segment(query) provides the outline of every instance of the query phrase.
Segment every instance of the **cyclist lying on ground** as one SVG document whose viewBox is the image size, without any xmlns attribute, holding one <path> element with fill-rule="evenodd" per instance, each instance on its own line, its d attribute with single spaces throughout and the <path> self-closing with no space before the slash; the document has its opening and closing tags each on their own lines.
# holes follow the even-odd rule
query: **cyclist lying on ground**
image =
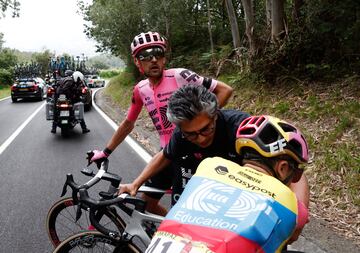
<svg viewBox="0 0 360 253">
<path fill-rule="evenodd" d="M 205 87 L 216 94 L 219 101 L 220 107 L 225 105 L 232 93 L 232 88 L 221 81 L 201 76 L 187 69 L 179 68 L 165 69 L 166 58 L 165 55 L 167 47 L 166 39 L 157 32 L 146 32 L 135 36 L 131 46 L 131 52 L 135 63 L 139 70 L 147 78 L 138 83 L 134 88 L 131 106 L 129 107 L 127 117 L 120 123 L 119 127 L 107 144 L 103 151 L 94 150 L 95 154 L 91 161 L 100 161 L 111 154 L 115 149 L 133 129 L 135 122 L 143 107 L 145 107 L 149 114 L 160 137 L 160 147 L 163 149 L 168 142 L 175 127 L 166 117 L 167 102 L 171 94 L 180 87 L 189 84 L 194 84 Z M 158 203 L 163 194 L 148 194 L 143 196 L 147 204 L 148 211 L 162 215 L 166 215 L 166 209 Z M 171 178 L 170 170 L 164 170 L 146 183 L 146 185 L 167 190 L 171 185 L 167 185 L 163 182 L 163 178 Z"/>
<path fill-rule="evenodd" d="M 291 182 L 298 182 L 303 172 L 299 165 L 308 161 L 308 149 L 304 138 L 298 129 L 289 123 L 270 116 L 253 116 L 242 122 L 237 132 L 236 151 L 244 157 L 244 167 L 219 157 L 208 158 L 201 162 L 195 174 L 188 183 L 178 202 L 170 211 L 154 236 L 147 252 L 210 252 L 224 253 L 229 252 L 279 252 L 288 241 L 296 227 L 301 229 L 307 221 L 307 209 L 288 187 Z"/>
<path fill-rule="evenodd" d="M 242 155 L 237 153 L 234 144 L 236 140 L 236 133 L 239 126 L 249 115 L 240 111 L 232 110 L 218 110 L 217 101 L 216 96 L 201 86 L 189 85 L 181 88 L 174 93 L 169 100 L 167 113 L 169 120 L 177 125 L 169 143 L 163 150 L 156 154 L 138 177 L 130 184 L 122 185 L 119 191 L 120 193 L 125 192 L 135 195 L 139 187 L 151 177 L 160 171 L 172 165 L 173 173 L 172 178 L 164 178 L 163 181 L 172 181 L 173 189 L 172 200 L 172 204 L 175 204 L 188 181 L 195 172 L 201 161 L 208 157 L 218 156 L 234 162 L 238 164 L 242 164 Z M 305 176 L 302 174 L 300 180 L 290 184 L 290 188 L 294 191 L 299 201 L 301 201 L 308 208 L 309 196 L 309 191 L 307 181 Z M 279 146 L 271 146 L 273 151 L 279 150 L 283 150 L 284 147 L 279 144 Z"/>
</svg>

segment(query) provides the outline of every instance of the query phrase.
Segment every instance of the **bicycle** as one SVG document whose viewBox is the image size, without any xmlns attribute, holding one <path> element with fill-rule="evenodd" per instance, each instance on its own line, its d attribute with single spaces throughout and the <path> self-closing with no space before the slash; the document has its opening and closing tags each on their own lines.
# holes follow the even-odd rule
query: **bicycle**
<svg viewBox="0 0 360 253">
<path fill-rule="evenodd" d="M 83 252 L 84 250 L 104 252 L 143 252 L 150 243 L 152 237 L 158 226 L 165 217 L 146 212 L 146 205 L 145 201 L 137 197 L 133 197 L 126 193 L 116 196 L 109 194 L 106 196 L 102 194 L 103 199 L 97 200 L 89 197 L 87 189 L 79 189 L 80 197 L 80 204 L 90 207 L 89 214 L 90 223 L 95 227 L 97 231 L 93 230 L 82 232 L 69 237 L 59 244 L 54 251 L 58 253 L 65 252 Z M 126 224 L 124 230 L 115 230 L 105 226 L 99 222 L 96 216 L 109 206 L 113 206 L 122 211 L 121 218 Z M 155 192 L 168 193 L 165 191 L 150 187 L 143 186 L 138 190 L 144 192 Z M 126 220 L 124 217 L 126 214 Z"/>
<path fill-rule="evenodd" d="M 66 181 L 63 187 L 61 198 L 66 194 L 68 185 L 72 190 L 72 197 L 63 198 L 52 205 L 48 212 L 45 226 L 50 240 L 54 247 L 58 245 L 66 238 L 80 231 L 84 231 L 89 229 L 93 229 L 87 215 L 81 215 L 83 211 L 88 212 L 88 207 L 82 205 L 80 210 L 78 195 L 79 189 L 88 189 L 90 188 L 102 180 L 110 182 L 110 185 L 108 190 L 108 194 L 113 194 L 116 192 L 121 180 L 117 175 L 107 172 L 108 166 L 108 160 L 105 160 L 101 165 L 99 171 L 95 174 L 88 168 L 83 169 L 80 173 L 92 177 L 89 181 L 81 185 L 75 183 L 72 174 L 67 174 Z M 125 228 L 125 223 L 115 212 L 112 208 L 106 208 L 97 214 L 97 219 L 106 226 L 115 226 L 120 232 Z M 101 191 L 100 194 L 104 194 Z"/>
<path fill-rule="evenodd" d="M 89 216 L 90 222 L 96 230 L 82 231 L 67 238 L 60 243 L 53 252 L 56 253 L 79 252 L 133 252 L 137 253 L 144 252 L 149 245 L 154 234 L 158 226 L 164 219 L 164 217 L 146 212 L 146 203 L 141 199 L 137 197 L 133 197 L 126 193 L 119 195 L 109 193 L 100 193 L 101 199 L 97 200 L 90 197 L 86 188 L 79 189 L 79 198 L 80 208 L 89 208 Z M 105 226 L 99 222 L 98 215 L 105 212 L 111 207 L 115 207 L 112 210 L 115 217 L 121 220 L 126 224 L 122 230 L 118 228 L 114 229 Z M 144 192 L 166 192 L 161 190 L 143 186 L 138 190 Z M 303 253 L 298 251 L 288 250 L 284 247 L 282 253 Z M 117 210 L 119 209 L 123 212 L 120 216 Z"/>
</svg>

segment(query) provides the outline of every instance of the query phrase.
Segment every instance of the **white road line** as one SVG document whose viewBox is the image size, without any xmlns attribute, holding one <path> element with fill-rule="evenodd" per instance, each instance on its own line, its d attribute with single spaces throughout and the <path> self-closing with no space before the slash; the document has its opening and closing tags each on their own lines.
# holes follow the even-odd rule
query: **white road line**
<svg viewBox="0 0 360 253">
<path fill-rule="evenodd" d="M 2 101 L 10 98 L 10 96 L 0 99 L 0 101 Z"/>
<path fill-rule="evenodd" d="M 39 111 L 44 107 L 46 103 L 43 103 L 39 108 L 26 119 L 6 141 L 0 146 L 0 156 L 4 151 L 11 143 L 20 133 L 25 127 Z"/>
<path fill-rule="evenodd" d="M 128 135 L 125 139 L 125 141 L 128 145 L 132 147 L 135 152 L 147 163 L 151 160 L 152 156 L 143 148 L 129 136 Z M 116 132 L 118 125 L 109 117 L 94 103 L 93 102 L 93 106 L 99 113 L 110 125 Z M 95 93 L 101 89 L 97 89 L 93 94 L 93 100 L 94 102 Z"/>
</svg>

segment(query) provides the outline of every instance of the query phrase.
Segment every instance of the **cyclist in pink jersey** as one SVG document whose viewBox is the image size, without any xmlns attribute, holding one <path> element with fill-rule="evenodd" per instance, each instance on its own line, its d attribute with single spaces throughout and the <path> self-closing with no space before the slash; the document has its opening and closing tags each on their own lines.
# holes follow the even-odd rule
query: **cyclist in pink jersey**
<svg viewBox="0 0 360 253">
<path fill-rule="evenodd" d="M 132 101 L 126 118 L 120 123 L 119 127 L 107 144 L 105 149 L 101 151 L 95 150 L 91 162 L 98 162 L 109 156 L 133 129 L 138 116 L 143 106 L 146 108 L 160 137 L 160 147 L 163 148 L 169 141 L 175 126 L 166 117 L 167 103 L 172 93 L 182 86 L 190 84 L 202 85 L 214 93 L 217 97 L 220 107 L 224 106 L 231 95 L 233 90 L 230 86 L 220 81 L 201 76 L 187 69 L 177 68 L 164 70 L 166 61 L 165 55 L 166 49 L 166 39 L 157 32 L 146 32 L 135 36 L 131 46 L 132 55 L 135 63 L 139 70 L 147 79 L 141 81 L 134 87 Z M 170 167 L 150 179 L 147 185 L 163 189 L 168 189 L 171 185 L 171 169 Z M 162 215 L 166 214 L 167 210 L 158 203 L 162 195 L 160 194 L 142 195 L 147 202 L 147 207 L 148 211 Z"/>
</svg>

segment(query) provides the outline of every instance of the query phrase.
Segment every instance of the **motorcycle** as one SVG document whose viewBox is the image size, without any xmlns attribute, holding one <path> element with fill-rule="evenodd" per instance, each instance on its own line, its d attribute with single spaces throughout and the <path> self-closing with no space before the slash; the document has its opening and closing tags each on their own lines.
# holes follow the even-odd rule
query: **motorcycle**
<svg viewBox="0 0 360 253">
<path fill-rule="evenodd" d="M 48 101 L 46 105 L 46 120 L 55 120 L 56 124 L 61 130 L 61 136 L 67 136 L 70 130 L 74 128 L 80 121 L 84 119 L 84 104 L 81 102 L 79 102 L 72 104 L 70 100 L 62 93 L 56 101 L 53 98 Z"/>
</svg>

